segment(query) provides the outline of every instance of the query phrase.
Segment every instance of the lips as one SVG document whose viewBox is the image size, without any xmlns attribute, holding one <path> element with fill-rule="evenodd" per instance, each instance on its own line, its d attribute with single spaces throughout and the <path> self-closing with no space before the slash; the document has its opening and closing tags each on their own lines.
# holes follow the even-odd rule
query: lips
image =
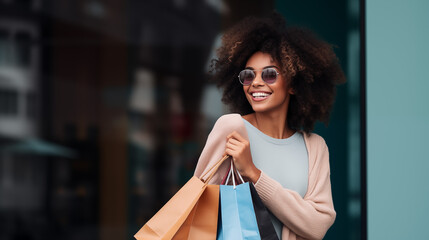
<svg viewBox="0 0 429 240">
<path fill-rule="evenodd" d="M 258 101 L 264 100 L 270 96 L 272 94 L 268 92 L 251 92 L 250 95 L 251 95 L 253 100 Z"/>
</svg>

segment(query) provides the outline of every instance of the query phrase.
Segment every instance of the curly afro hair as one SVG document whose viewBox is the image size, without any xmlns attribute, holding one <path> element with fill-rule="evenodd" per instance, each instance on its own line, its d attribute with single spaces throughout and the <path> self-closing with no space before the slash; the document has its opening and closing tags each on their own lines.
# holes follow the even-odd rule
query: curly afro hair
<svg viewBox="0 0 429 240">
<path fill-rule="evenodd" d="M 295 130 L 301 130 L 307 133 L 311 132 L 317 120 L 328 124 L 330 111 L 333 104 L 336 92 L 336 84 L 345 82 L 345 77 L 331 45 L 317 38 L 311 31 L 301 28 L 287 26 L 282 16 L 275 12 L 269 18 L 248 17 L 229 29 L 222 37 L 222 45 L 217 51 L 218 58 L 213 60 L 211 67 L 212 79 L 223 91 L 222 101 L 231 107 L 231 110 L 243 115 L 252 113 L 253 109 L 246 99 L 242 86 L 239 82 L 237 77 L 239 73 L 245 66 L 248 60 L 254 53 L 259 51 L 270 54 L 273 59 L 278 63 L 281 69 L 281 73 L 288 81 L 295 94 L 291 95 L 287 116 L 287 123 L 289 128 Z"/>
</svg>

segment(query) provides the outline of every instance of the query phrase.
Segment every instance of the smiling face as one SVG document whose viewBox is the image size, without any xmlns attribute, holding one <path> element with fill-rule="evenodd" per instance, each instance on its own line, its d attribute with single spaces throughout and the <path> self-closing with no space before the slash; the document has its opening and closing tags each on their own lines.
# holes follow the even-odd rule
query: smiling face
<svg viewBox="0 0 429 240">
<path fill-rule="evenodd" d="M 286 115 L 290 97 L 292 93 L 292 89 L 288 88 L 286 78 L 281 74 L 277 74 L 277 80 L 272 84 L 268 84 L 263 81 L 261 77 L 261 71 L 266 68 L 275 68 L 280 73 L 280 67 L 272 58 L 270 54 L 259 52 L 255 52 L 248 60 L 246 64 L 246 69 L 255 70 L 256 77 L 251 84 L 247 86 L 243 86 L 244 93 L 248 101 L 256 113 L 278 112 Z"/>
</svg>

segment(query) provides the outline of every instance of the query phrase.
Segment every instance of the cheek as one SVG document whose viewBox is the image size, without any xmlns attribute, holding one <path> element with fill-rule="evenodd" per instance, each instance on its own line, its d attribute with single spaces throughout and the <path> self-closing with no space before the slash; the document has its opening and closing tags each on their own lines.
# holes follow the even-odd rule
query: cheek
<svg viewBox="0 0 429 240">
<path fill-rule="evenodd" d="M 243 93 L 245 96 L 245 97 L 248 101 L 250 104 L 250 99 L 251 97 L 247 93 L 250 87 L 248 86 L 243 86 Z"/>
<path fill-rule="evenodd" d="M 280 83 L 279 81 L 278 89 L 284 92 L 285 93 L 289 92 L 288 91 L 288 85 L 286 81 L 284 80 L 286 79 L 280 78 L 282 79 L 278 79 L 282 81 Z"/>
<path fill-rule="evenodd" d="M 249 86 L 243 86 L 243 92 L 247 97 L 247 92 L 249 88 Z"/>
</svg>

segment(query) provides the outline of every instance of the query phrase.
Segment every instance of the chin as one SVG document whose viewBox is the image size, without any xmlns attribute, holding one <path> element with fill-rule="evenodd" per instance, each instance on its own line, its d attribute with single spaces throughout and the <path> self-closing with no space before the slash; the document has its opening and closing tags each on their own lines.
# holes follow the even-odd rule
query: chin
<svg viewBox="0 0 429 240">
<path fill-rule="evenodd" d="M 270 110 L 264 107 L 259 107 L 261 106 L 254 107 L 252 106 L 253 111 L 259 113 L 261 113 L 269 111 Z"/>
<path fill-rule="evenodd" d="M 283 108 L 287 108 L 287 105 L 286 107 L 282 105 L 277 105 L 273 106 L 273 105 L 268 106 L 264 105 L 260 104 L 262 105 L 252 105 L 252 108 L 255 113 L 264 113 L 273 112 L 282 111 Z"/>
</svg>

